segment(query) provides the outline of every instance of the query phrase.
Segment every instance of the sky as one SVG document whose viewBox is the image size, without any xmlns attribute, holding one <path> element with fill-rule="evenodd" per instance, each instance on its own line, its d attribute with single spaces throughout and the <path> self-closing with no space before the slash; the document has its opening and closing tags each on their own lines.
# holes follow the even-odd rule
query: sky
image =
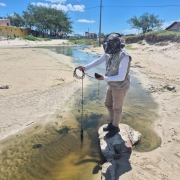
<svg viewBox="0 0 180 180">
<path fill-rule="evenodd" d="M 160 19 L 164 21 L 162 28 L 163 30 L 175 21 L 180 21 L 180 0 L 102 0 L 102 10 L 101 33 L 107 34 L 112 32 L 116 32 L 124 34 L 136 34 L 140 33 L 137 29 L 133 29 L 127 22 L 129 19 L 135 16 L 139 17 L 146 12 L 150 14 L 158 15 Z M 7 15 L 13 15 L 14 12 L 22 15 L 22 11 L 26 11 L 28 4 L 33 4 L 39 6 L 53 7 L 63 11 L 66 13 L 73 23 L 73 33 L 83 35 L 87 32 L 94 33 L 98 34 L 100 25 L 100 0 L 15 0 L 0 0 L 0 16 L 4 17 Z"/>
</svg>

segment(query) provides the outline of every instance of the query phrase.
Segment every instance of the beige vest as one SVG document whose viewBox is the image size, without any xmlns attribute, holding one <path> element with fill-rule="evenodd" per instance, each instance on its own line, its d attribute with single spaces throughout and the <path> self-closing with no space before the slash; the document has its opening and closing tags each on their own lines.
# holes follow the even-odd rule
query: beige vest
<svg viewBox="0 0 180 180">
<path fill-rule="evenodd" d="M 114 55 L 106 54 L 106 74 L 104 75 L 109 76 L 113 76 L 118 74 L 119 66 L 120 63 L 124 56 L 129 56 L 129 60 L 130 59 L 127 71 L 126 76 L 124 80 L 125 81 L 109 81 L 108 84 L 109 85 L 118 89 L 124 89 L 129 87 L 130 85 L 130 77 L 129 73 L 130 69 L 131 57 L 127 51 L 125 50 L 127 49 L 122 49 L 119 53 L 115 54 L 113 58 L 113 56 Z"/>
</svg>

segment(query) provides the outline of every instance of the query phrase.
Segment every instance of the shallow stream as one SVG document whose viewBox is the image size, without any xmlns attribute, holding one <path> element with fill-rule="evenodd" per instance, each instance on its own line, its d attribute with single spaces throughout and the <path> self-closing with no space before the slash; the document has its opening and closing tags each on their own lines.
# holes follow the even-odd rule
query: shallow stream
<svg viewBox="0 0 180 180">
<path fill-rule="evenodd" d="M 50 123 L 44 126 L 40 124 L 35 125 L 24 134 L 11 136 L 1 143 L 2 146 L 0 160 L 0 179 L 3 180 L 82 180 L 91 180 L 99 178 L 98 170 L 100 172 L 102 160 L 100 151 L 97 131 L 100 126 L 108 122 L 108 115 L 103 103 L 107 85 L 105 82 L 100 82 L 90 77 L 91 84 L 87 87 L 83 89 L 84 96 L 83 107 L 83 119 L 82 116 L 82 93 L 80 89 L 73 98 L 74 100 L 67 103 L 67 106 L 63 112 L 57 112 L 53 117 Z M 137 145 L 133 146 L 134 151 L 144 152 L 151 151 L 159 146 L 161 142 L 160 137 L 152 130 L 152 125 L 157 116 L 156 111 L 157 106 L 153 101 L 149 92 L 143 89 L 137 79 L 132 75 L 136 72 L 131 72 L 131 86 L 126 96 L 123 108 L 123 113 L 122 122 L 127 124 L 142 134 L 142 138 Z M 77 65 L 86 64 L 97 58 L 98 56 L 81 51 L 85 47 L 81 46 L 75 47 L 54 47 L 49 49 L 57 53 L 64 54 L 73 57 L 73 62 Z M 88 73 L 91 77 L 96 72 L 104 73 L 104 63 L 97 68 L 92 69 Z M 84 134 L 82 143 L 80 137 L 81 121 Z M 87 75 L 84 80 L 85 82 L 88 77 Z"/>
</svg>

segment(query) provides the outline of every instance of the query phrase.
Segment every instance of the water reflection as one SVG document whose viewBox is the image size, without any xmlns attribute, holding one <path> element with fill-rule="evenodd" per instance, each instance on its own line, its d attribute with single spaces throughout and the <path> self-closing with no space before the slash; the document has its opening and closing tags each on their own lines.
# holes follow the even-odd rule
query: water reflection
<svg viewBox="0 0 180 180">
<path fill-rule="evenodd" d="M 142 139 L 132 149 L 143 152 L 146 151 L 150 151 L 158 147 L 161 143 L 161 139 L 152 128 L 151 128 L 156 116 L 155 112 L 157 107 L 156 103 L 152 99 L 150 93 L 141 87 L 140 83 L 138 81 L 132 74 L 136 72 L 131 71 L 131 86 L 125 98 L 123 109 L 123 114 L 122 123 L 126 123 L 142 134 Z M 84 123 L 84 128 L 93 126 L 97 130 L 99 126 L 103 124 L 108 122 L 107 110 L 105 108 L 103 103 L 107 85 L 104 81 L 98 81 L 94 79 L 90 79 L 92 83 L 86 90 L 84 98 L 84 108 L 85 112 Z M 88 63 L 93 61 L 94 59 L 98 58 L 98 56 L 80 51 L 84 48 L 83 44 L 82 46 L 70 47 L 72 56 L 75 64 L 80 65 L 84 65 Z M 88 74 L 93 77 L 95 72 L 105 73 L 105 65 L 104 63 L 99 66 L 95 68 L 88 70 Z M 102 118 L 95 118 L 96 117 L 91 118 L 90 112 L 97 116 Z M 56 51 L 62 53 L 61 47 L 56 47 Z M 77 115 L 77 120 L 80 121 L 80 116 Z M 79 101 L 78 107 L 82 106 L 81 105 L 81 101 Z M 77 102 L 80 97 L 78 93 Z M 103 114 L 99 114 L 100 111 Z M 98 119 L 98 123 L 97 120 Z"/>
<path fill-rule="evenodd" d="M 144 152 L 145 151 L 150 151 L 156 148 L 160 145 L 161 141 L 160 137 L 156 133 L 152 128 L 151 128 L 156 116 L 155 112 L 157 107 L 156 103 L 152 101 L 151 95 L 149 92 L 142 88 L 138 80 L 132 75 L 136 72 L 131 71 L 131 86 L 125 98 L 123 109 L 123 114 L 122 123 L 126 123 L 142 134 L 142 138 L 140 142 L 135 146 L 133 148 L 138 151 Z M 106 110 L 103 103 L 107 85 L 105 82 L 92 79 L 89 79 L 94 83 L 88 87 L 86 91 L 84 99 L 84 103 L 85 109 L 95 113 L 103 112 L 103 121 L 99 123 L 97 129 L 101 125 L 107 122 L 108 119 Z M 99 57 L 94 55 L 80 51 L 84 46 L 79 46 L 81 47 L 72 48 L 72 52 L 74 59 L 74 63 L 79 65 L 80 64 L 86 64 Z M 89 70 L 88 73 L 91 76 L 93 76 L 95 72 L 105 73 L 105 63 L 95 68 Z M 93 120 L 89 121 L 93 124 Z M 84 121 L 87 122 L 87 119 Z"/>
<path fill-rule="evenodd" d="M 57 47 L 55 47 L 51 48 L 51 50 L 59 54 L 62 54 L 73 57 L 73 48 L 71 47 L 62 46 L 61 48 Z"/>
</svg>

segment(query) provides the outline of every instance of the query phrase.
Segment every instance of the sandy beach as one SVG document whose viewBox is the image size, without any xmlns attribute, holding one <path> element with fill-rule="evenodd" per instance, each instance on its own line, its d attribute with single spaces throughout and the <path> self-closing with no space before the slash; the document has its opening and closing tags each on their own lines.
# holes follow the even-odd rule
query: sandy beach
<svg viewBox="0 0 180 180">
<path fill-rule="evenodd" d="M 0 140 L 1 140 L 37 122 L 45 123 L 48 118 L 48 114 L 51 115 L 57 111 L 63 110 L 70 99 L 72 100 L 73 95 L 82 85 L 72 75 L 74 65 L 70 57 L 63 55 L 56 54 L 47 49 L 33 48 L 37 46 L 44 46 L 71 45 L 65 40 L 54 40 L 47 42 L 32 42 L 19 40 L 9 41 L 0 41 L 0 86 L 9 85 L 9 89 L 0 89 Z M 179 179 L 180 173 L 180 109 L 179 105 L 180 101 L 180 43 L 154 44 L 148 44 L 144 41 L 143 44 L 130 44 L 127 49 L 131 53 L 132 59 L 131 69 L 140 82 L 143 88 L 151 92 L 152 97 L 158 105 L 158 114 L 153 127 L 161 138 L 162 142 L 160 147 L 152 151 L 142 153 L 133 151 L 130 159 L 132 170 L 122 175 L 121 180 L 175 180 Z M 83 50 L 93 54 L 100 54 L 104 51 L 102 47 L 85 49 Z M 0 154 L 4 153 L 0 146 Z M 97 180 L 101 178 L 98 175 Z"/>
<path fill-rule="evenodd" d="M 0 139 L 4 138 L 11 134 L 13 134 L 26 127 L 36 122 L 40 118 L 45 115 L 54 113 L 58 109 L 64 108 L 65 102 L 72 96 L 75 91 L 80 88 L 79 84 L 73 77 L 73 73 L 74 65 L 72 62 L 71 58 L 64 55 L 58 55 L 47 49 L 37 48 L 30 48 L 36 44 L 36 43 L 18 40 L 12 41 L 0 41 L 0 63 L 1 61 L 0 80 L 1 78 L 0 85 L 2 87 L 8 85 L 10 89 L 0 89 L 0 121 L 1 125 L 0 134 Z M 63 45 L 67 42 L 63 40 L 56 40 L 45 43 L 46 45 L 50 44 L 51 46 L 60 44 Z M 45 42 L 41 42 L 38 46 L 43 46 Z M 29 48 L 24 48 L 28 45 Z"/>
<path fill-rule="evenodd" d="M 35 41 L 23 40 L 21 39 L 17 38 L 12 40 L 11 39 L 7 40 L 8 39 L 4 39 L 0 40 L 0 46 L 1 48 L 6 47 L 30 47 L 45 46 L 50 46 L 65 45 L 70 45 L 70 43 L 68 43 L 68 41 L 61 39 L 54 39 L 50 41 Z"/>
</svg>

